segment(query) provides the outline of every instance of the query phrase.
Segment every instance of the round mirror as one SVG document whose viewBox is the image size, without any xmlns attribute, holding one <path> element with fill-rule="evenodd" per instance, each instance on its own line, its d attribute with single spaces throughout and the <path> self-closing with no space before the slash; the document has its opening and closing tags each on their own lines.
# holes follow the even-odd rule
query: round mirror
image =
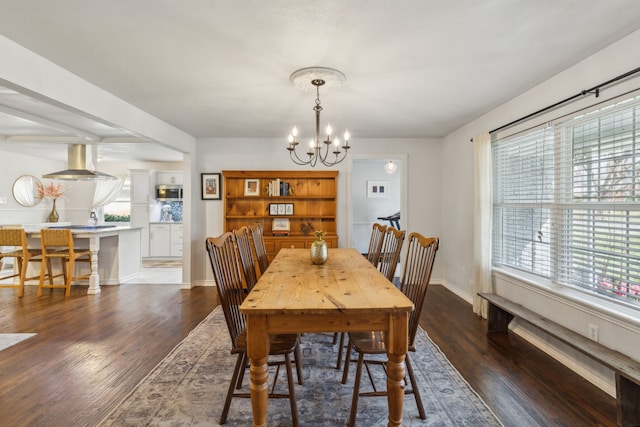
<svg viewBox="0 0 640 427">
<path fill-rule="evenodd" d="M 36 177 L 29 175 L 22 175 L 14 183 L 12 191 L 14 198 L 19 205 L 26 207 L 32 207 L 37 205 L 43 199 L 39 194 L 38 189 L 42 187 L 41 181 Z"/>
</svg>

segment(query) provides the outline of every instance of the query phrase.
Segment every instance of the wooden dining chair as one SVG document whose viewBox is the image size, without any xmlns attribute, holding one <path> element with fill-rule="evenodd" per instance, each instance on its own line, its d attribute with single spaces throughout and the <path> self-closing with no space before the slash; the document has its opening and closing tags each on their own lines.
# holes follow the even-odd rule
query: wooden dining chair
<svg viewBox="0 0 640 427">
<path fill-rule="evenodd" d="M 0 280 L 19 278 L 17 282 L 14 279 L 11 284 L 4 283 L 0 283 L 0 288 L 13 288 L 18 290 L 18 297 L 23 297 L 24 291 L 25 281 L 40 279 L 38 276 L 27 277 L 28 265 L 31 262 L 42 262 L 41 249 L 36 249 L 28 248 L 28 241 L 25 230 L 21 228 L 0 228 L 0 247 L 10 248 L 0 253 L 0 266 L 4 258 L 14 258 L 16 264 L 14 268 L 14 274 L 0 277 Z M 51 281 L 51 271 L 49 267 L 48 276 Z"/>
<path fill-rule="evenodd" d="M 406 233 L 406 230 L 399 230 L 393 227 L 388 226 L 385 231 L 379 262 L 377 266 L 379 271 L 390 281 L 393 282 L 395 273 L 397 267 Z"/>
<path fill-rule="evenodd" d="M 241 397 L 250 398 L 250 393 L 234 392 L 234 389 L 240 389 L 244 371 L 248 364 L 246 326 L 246 317 L 241 313 L 239 308 L 247 294 L 244 289 L 235 237 L 232 232 L 228 232 L 216 238 L 210 237 L 206 239 L 206 249 L 208 253 L 216 283 L 219 298 L 224 314 L 232 344 L 231 353 L 238 355 L 227 393 L 219 424 L 224 424 L 227 418 L 232 397 Z M 277 366 L 273 385 L 269 394 L 269 398 L 289 398 L 294 427 L 299 425 L 298 413 L 295 395 L 291 356 L 298 346 L 298 337 L 294 333 L 270 336 L 269 356 L 280 355 L 284 356 L 284 362 L 280 361 L 272 363 Z M 288 387 L 288 394 L 275 393 L 275 389 L 279 367 L 285 365 Z M 298 370 L 298 382 L 302 384 L 301 370 Z M 301 361 L 296 358 L 295 362 L 298 368 Z"/>
<path fill-rule="evenodd" d="M 257 222 L 249 225 L 255 252 L 259 267 L 261 276 L 265 272 L 269 265 L 264 238 L 263 227 L 262 223 Z"/>
<path fill-rule="evenodd" d="M 40 277 L 37 296 L 42 296 L 42 288 L 61 289 L 65 289 L 65 297 L 70 295 L 71 284 L 75 281 L 90 278 L 90 273 L 82 275 L 74 276 L 75 270 L 75 263 L 81 261 L 91 263 L 92 259 L 91 251 L 88 249 L 79 249 L 75 247 L 72 233 L 70 229 L 41 229 L 40 234 L 42 252 L 41 255 L 44 262 L 41 263 Z M 50 265 L 51 261 L 56 259 L 60 261 L 64 283 L 58 285 L 52 280 L 47 284 L 44 283 L 45 273 L 45 265 Z M 59 275 L 51 277 L 58 277 Z"/>
<path fill-rule="evenodd" d="M 419 325 L 419 319 L 427 291 L 436 253 L 439 245 L 439 239 L 435 237 L 428 238 L 414 232 L 409 235 L 408 249 L 405 260 L 404 269 L 400 284 L 400 290 L 414 303 L 414 310 L 409 314 L 408 329 L 408 348 L 409 352 L 416 352 L 415 338 Z M 381 331 L 374 331 L 370 332 L 350 332 L 346 360 L 343 374 L 342 383 L 346 384 L 348 376 L 350 357 L 352 349 L 358 353 L 356 373 L 349 422 L 348 426 L 355 426 L 358 400 L 359 396 L 386 396 L 386 390 L 378 391 L 371 375 L 369 364 L 383 364 L 387 363 L 379 360 L 366 360 L 365 356 L 375 354 L 387 354 L 385 333 Z M 427 419 L 409 355 L 407 352 L 405 362 L 411 388 L 405 388 L 405 394 L 413 394 L 416 402 L 421 419 Z M 365 366 L 374 391 L 364 393 L 360 393 L 360 384 L 363 364 Z"/>
<path fill-rule="evenodd" d="M 236 230 L 233 230 L 240 260 L 240 263 L 245 281 L 247 291 L 250 292 L 257 282 L 256 264 L 252 253 L 250 233 L 249 229 L 246 225 Z"/>
</svg>

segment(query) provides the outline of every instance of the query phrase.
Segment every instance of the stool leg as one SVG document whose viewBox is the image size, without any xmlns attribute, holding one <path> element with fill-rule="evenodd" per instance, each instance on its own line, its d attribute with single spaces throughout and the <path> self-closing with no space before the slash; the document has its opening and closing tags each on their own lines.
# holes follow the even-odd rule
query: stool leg
<svg viewBox="0 0 640 427">
<path fill-rule="evenodd" d="M 50 259 L 43 253 L 42 258 L 38 288 L 37 295 L 38 297 L 42 295 L 42 290 L 44 282 L 44 278 L 46 265 L 44 264 L 49 264 L 49 271 L 51 271 L 50 264 Z M 50 276 L 50 280 L 52 280 L 51 275 Z"/>
<path fill-rule="evenodd" d="M 74 261 L 73 257 L 70 257 L 67 264 L 68 268 L 67 277 L 66 276 L 65 287 L 65 296 L 69 296 L 70 294 L 71 285 L 73 278 L 74 265 Z"/>
</svg>

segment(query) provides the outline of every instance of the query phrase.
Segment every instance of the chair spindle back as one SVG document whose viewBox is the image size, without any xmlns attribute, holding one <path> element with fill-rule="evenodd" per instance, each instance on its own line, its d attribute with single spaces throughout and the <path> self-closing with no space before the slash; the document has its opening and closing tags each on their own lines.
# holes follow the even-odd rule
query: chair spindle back
<svg viewBox="0 0 640 427">
<path fill-rule="evenodd" d="M 246 319 L 239 309 L 246 295 L 246 291 L 243 286 L 243 280 L 239 265 L 238 254 L 236 247 L 235 237 L 232 232 L 227 232 L 218 237 L 210 237 L 206 239 L 206 248 L 209 255 L 219 297 L 233 346 L 237 348 L 237 340 L 241 333 L 245 330 L 246 324 Z"/>
<path fill-rule="evenodd" d="M 390 281 L 393 282 L 393 280 L 401 252 L 406 232 L 405 230 L 399 230 L 388 225 L 385 232 L 383 245 L 378 266 L 379 271 Z"/>
<path fill-rule="evenodd" d="M 260 274 L 264 274 L 264 273 L 269 265 L 264 239 L 263 227 L 262 223 L 255 222 L 257 223 L 250 224 L 249 227 L 252 237 L 254 248 L 260 271 Z"/>
<path fill-rule="evenodd" d="M 403 276 L 401 280 L 400 289 L 414 304 L 414 309 L 409 316 L 409 348 L 413 347 L 416 333 L 418 328 L 420 315 L 427 291 L 436 253 L 439 245 L 439 239 L 436 237 L 427 238 L 418 233 L 414 232 L 409 235 L 408 249 L 405 260 Z"/>
<path fill-rule="evenodd" d="M 257 276 L 255 263 L 252 252 L 251 246 L 251 241 L 249 233 L 249 228 L 245 226 L 233 231 L 235 237 L 240 259 L 242 269 L 246 284 L 247 290 L 250 292 L 257 282 Z"/>
<path fill-rule="evenodd" d="M 372 229 L 370 241 L 368 250 L 367 255 L 367 259 L 373 266 L 377 267 L 380 260 L 380 256 L 384 240 L 385 232 L 387 227 L 378 223 L 374 223 Z"/>
</svg>

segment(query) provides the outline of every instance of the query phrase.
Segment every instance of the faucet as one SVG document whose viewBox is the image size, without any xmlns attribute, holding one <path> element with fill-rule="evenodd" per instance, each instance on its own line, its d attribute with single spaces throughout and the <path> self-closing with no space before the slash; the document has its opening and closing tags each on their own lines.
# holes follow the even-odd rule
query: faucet
<svg viewBox="0 0 640 427">
<path fill-rule="evenodd" d="M 88 221 L 90 225 L 97 225 L 98 221 L 96 214 L 94 211 L 91 211 L 90 214 L 89 221 Z"/>
</svg>

